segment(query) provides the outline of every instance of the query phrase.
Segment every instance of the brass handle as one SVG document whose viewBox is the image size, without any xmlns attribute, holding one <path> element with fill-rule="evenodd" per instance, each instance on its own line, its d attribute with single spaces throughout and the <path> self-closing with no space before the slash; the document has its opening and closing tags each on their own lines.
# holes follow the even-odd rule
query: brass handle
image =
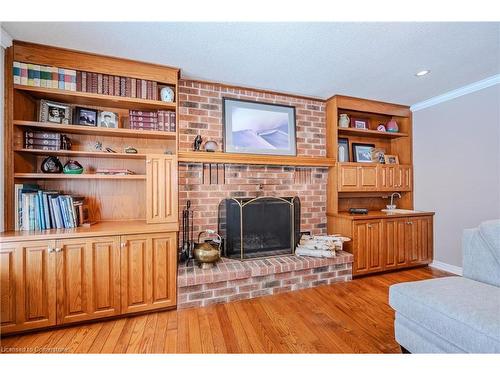
<svg viewBox="0 0 500 375">
<path fill-rule="evenodd" d="M 369 228 L 372 228 L 372 225 L 370 224 L 369 223 L 367 227 Z"/>
<path fill-rule="evenodd" d="M 64 249 L 61 248 L 55 248 L 55 252 L 60 252 Z"/>
<path fill-rule="evenodd" d="M 151 163 L 151 161 L 152 160 L 148 159 L 147 158 L 146 163 Z"/>
<path fill-rule="evenodd" d="M 49 246 L 47 249 L 48 253 L 50 253 L 54 252 L 54 249 Z"/>
<path fill-rule="evenodd" d="M 123 242 L 119 245 L 123 248 L 127 245 L 125 244 L 127 243 Z"/>
</svg>

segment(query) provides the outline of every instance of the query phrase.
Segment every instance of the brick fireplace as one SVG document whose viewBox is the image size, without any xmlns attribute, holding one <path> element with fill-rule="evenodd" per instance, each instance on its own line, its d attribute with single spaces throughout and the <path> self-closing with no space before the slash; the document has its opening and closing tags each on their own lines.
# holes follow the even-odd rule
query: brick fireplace
<svg viewBox="0 0 500 375">
<path fill-rule="evenodd" d="M 189 199 L 194 210 L 194 235 L 206 229 L 218 230 L 218 210 L 220 202 L 228 198 L 250 198 L 267 196 L 282 197 L 298 197 L 300 201 L 300 230 L 316 235 L 326 234 L 326 198 L 327 168 L 278 166 L 187 163 L 179 163 L 179 208 L 184 208 Z M 201 270 L 195 267 L 180 265 L 178 279 L 178 308 L 191 307 L 309 287 L 320 284 L 351 280 L 352 255 L 342 252 L 339 257 L 332 259 L 315 259 L 303 257 L 287 256 L 241 262 L 233 259 L 225 259 L 212 270 Z M 296 147 L 298 156 L 326 156 L 326 115 L 324 102 L 308 98 L 188 80 L 179 80 L 179 151 L 190 151 L 196 136 L 201 134 L 204 143 L 209 140 L 217 141 L 219 152 L 223 150 L 222 98 L 231 98 L 292 106 L 296 107 Z"/>
</svg>

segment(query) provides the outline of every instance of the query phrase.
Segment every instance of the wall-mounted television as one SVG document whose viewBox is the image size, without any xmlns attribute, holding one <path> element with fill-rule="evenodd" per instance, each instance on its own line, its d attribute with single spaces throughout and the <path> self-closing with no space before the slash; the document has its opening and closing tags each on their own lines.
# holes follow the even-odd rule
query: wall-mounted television
<svg viewBox="0 0 500 375">
<path fill-rule="evenodd" d="M 278 155 L 296 155 L 296 138 L 295 107 L 224 98 L 223 103 L 224 145 L 225 152 L 234 153 L 244 153 Z"/>
</svg>

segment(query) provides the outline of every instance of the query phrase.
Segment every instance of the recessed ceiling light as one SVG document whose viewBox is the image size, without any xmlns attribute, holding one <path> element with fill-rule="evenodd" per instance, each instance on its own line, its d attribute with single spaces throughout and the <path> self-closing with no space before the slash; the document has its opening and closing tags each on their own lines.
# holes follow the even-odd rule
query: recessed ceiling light
<svg viewBox="0 0 500 375">
<path fill-rule="evenodd" d="M 415 76 L 420 77 L 428 74 L 429 72 L 430 74 L 430 70 L 424 70 L 417 72 L 415 75 Z"/>
</svg>

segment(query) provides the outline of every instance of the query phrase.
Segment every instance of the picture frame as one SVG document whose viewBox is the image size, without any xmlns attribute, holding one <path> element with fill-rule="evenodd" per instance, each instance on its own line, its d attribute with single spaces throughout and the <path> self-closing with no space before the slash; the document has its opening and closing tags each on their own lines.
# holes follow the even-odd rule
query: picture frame
<svg viewBox="0 0 500 375">
<path fill-rule="evenodd" d="M 363 129 L 368 130 L 369 128 L 369 123 L 368 119 L 362 118 L 351 117 L 350 122 L 351 127 L 354 128 L 359 129 Z"/>
<path fill-rule="evenodd" d="M 278 104 L 273 104 L 229 98 L 223 98 L 223 119 L 224 151 L 230 153 L 244 153 L 270 155 L 283 155 L 296 156 L 296 120 L 295 107 Z"/>
<path fill-rule="evenodd" d="M 348 138 L 338 138 L 338 162 L 348 162 L 350 161 L 349 142 Z"/>
<path fill-rule="evenodd" d="M 97 126 L 99 127 L 108 128 L 118 128 L 119 121 L 119 117 L 118 113 L 109 111 L 99 111 L 98 114 Z"/>
<path fill-rule="evenodd" d="M 74 121 L 76 125 L 93 126 L 97 126 L 98 112 L 97 110 L 89 108 L 80 107 L 76 107 L 75 110 L 75 117 Z"/>
<path fill-rule="evenodd" d="M 385 164 L 385 149 L 376 147 L 372 149 L 371 153 L 372 161 L 375 163 Z"/>
<path fill-rule="evenodd" d="M 68 125 L 72 123 L 72 106 L 67 104 L 48 100 L 41 99 L 39 105 L 39 121 L 44 122 L 55 123 Z"/>
<path fill-rule="evenodd" d="M 397 155 L 389 155 L 385 154 L 384 157 L 385 164 L 399 164 L 399 159 Z"/>
<path fill-rule="evenodd" d="M 367 163 L 372 163 L 372 155 L 371 157 L 372 150 L 375 146 L 374 144 L 356 143 L 352 143 L 352 152 L 353 156 L 352 157 L 354 162 Z"/>
</svg>

